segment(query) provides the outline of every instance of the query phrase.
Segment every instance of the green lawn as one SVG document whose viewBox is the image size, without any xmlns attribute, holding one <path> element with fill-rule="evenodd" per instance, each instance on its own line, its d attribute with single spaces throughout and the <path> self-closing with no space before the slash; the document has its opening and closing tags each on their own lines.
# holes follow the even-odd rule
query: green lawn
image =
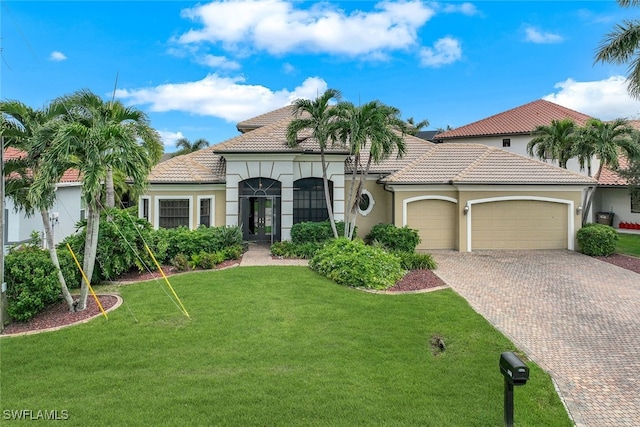
<svg viewBox="0 0 640 427">
<path fill-rule="evenodd" d="M 630 255 L 640 257 L 640 235 L 634 234 L 619 233 L 619 240 L 617 244 L 616 251 L 618 253 Z"/>
<path fill-rule="evenodd" d="M 109 315 L 109 321 L 99 317 L 86 324 L 39 335 L 1 339 L 0 403 L 4 421 L 5 410 L 67 410 L 70 418 L 64 425 L 155 425 L 182 426 L 209 425 L 242 426 L 254 425 L 381 426 L 503 426 L 503 381 L 498 365 L 500 354 L 515 347 L 451 290 L 409 295 L 377 295 L 338 286 L 305 267 L 251 267 L 176 276 L 170 280 L 192 317 L 184 317 L 162 289 L 160 282 L 148 282 L 119 288 L 127 303 Z M 531 379 L 526 386 L 515 388 L 515 421 L 518 426 L 571 426 L 549 377 L 530 361 Z M 446 352 L 433 356 L 429 342 L 434 333 L 445 338 Z"/>
</svg>

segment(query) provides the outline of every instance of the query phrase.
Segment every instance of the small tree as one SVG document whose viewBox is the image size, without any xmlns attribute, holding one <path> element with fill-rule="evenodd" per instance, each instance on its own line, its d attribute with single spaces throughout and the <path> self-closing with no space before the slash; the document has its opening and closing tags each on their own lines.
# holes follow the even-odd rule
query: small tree
<svg viewBox="0 0 640 427">
<path fill-rule="evenodd" d="M 548 159 L 557 160 L 559 166 L 566 169 L 568 160 L 572 157 L 573 146 L 576 139 L 576 125 L 571 119 L 563 119 L 561 120 L 552 120 L 551 125 L 540 125 L 536 127 L 532 133 L 534 137 L 527 145 L 527 151 L 530 156 L 535 156 L 542 160 Z"/>
<path fill-rule="evenodd" d="M 198 151 L 210 145 L 208 141 L 204 138 L 200 138 L 196 140 L 192 143 L 186 138 L 181 138 L 177 140 L 175 145 L 178 149 L 173 155 L 173 157 L 181 155 L 188 154 L 193 152 Z"/>
</svg>

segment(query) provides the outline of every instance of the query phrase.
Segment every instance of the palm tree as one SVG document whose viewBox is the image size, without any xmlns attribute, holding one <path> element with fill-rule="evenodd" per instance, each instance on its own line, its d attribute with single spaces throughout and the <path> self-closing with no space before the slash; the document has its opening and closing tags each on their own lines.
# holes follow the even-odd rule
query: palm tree
<svg viewBox="0 0 640 427">
<path fill-rule="evenodd" d="M 186 138 L 179 138 L 176 143 L 176 147 L 181 149 L 176 151 L 173 155 L 173 157 L 194 152 L 202 149 L 209 146 L 209 142 L 204 138 L 200 138 L 196 140 L 192 143 Z"/>
<path fill-rule="evenodd" d="M 418 132 L 423 128 L 429 125 L 429 121 L 426 119 L 420 121 L 416 123 L 414 121 L 413 117 L 411 117 L 406 120 L 406 133 L 413 136 L 417 135 Z"/>
<path fill-rule="evenodd" d="M 640 47 L 640 20 L 625 20 L 604 37 L 596 52 L 596 62 L 606 62 L 618 64 L 623 64 L 631 61 L 627 78 L 629 93 L 636 98 L 640 98 L 640 57 L 638 54 Z M 617 0 L 618 4 L 623 7 L 635 6 L 640 5 L 640 0 Z"/>
<path fill-rule="evenodd" d="M 40 213 L 42 219 L 46 244 L 60 284 L 62 295 L 70 310 L 73 310 L 73 299 L 69 291 L 60 267 L 59 261 L 53 239 L 53 233 L 48 210 L 53 206 L 55 198 L 55 184 L 59 181 L 64 170 L 57 171 L 46 184 L 38 198 L 30 197 L 34 180 L 41 172 L 42 159 L 43 151 L 49 149 L 52 141 L 51 124 L 62 119 L 65 111 L 59 103 L 53 103 L 41 110 L 35 110 L 18 101 L 5 101 L 0 103 L 0 110 L 2 114 L 2 136 L 6 137 L 9 145 L 25 152 L 24 156 L 6 161 L 4 167 L 4 178 L 6 178 L 6 195 L 12 199 L 16 207 L 22 209 L 27 216 L 33 215 L 36 210 Z"/>
<path fill-rule="evenodd" d="M 532 133 L 535 137 L 527 144 L 527 151 L 530 156 L 537 156 L 540 160 L 548 159 L 557 160 L 559 166 L 566 169 L 568 160 L 572 157 L 572 151 L 576 136 L 576 127 L 574 122 L 569 119 L 563 119 L 561 120 L 552 120 L 551 125 L 540 125 L 536 127 Z"/>
<path fill-rule="evenodd" d="M 290 147 L 294 147 L 298 145 L 298 133 L 304 130 L 310 130 L 313 137 L 317 142 L 320 150 L 325 198 L 330 224 L 335 238 L 338 237 L 329 189 L 327 173 L 327 166 L 325 155 L 325 150 L 330 139 L 332 139 L 336 129 L 336 109 L 329 104 L 331 100 L 339 101 L 341 98 L 341 92 L 335 89 L 327 89 L 324 93 L 312 101 L 307 99 L 299 99 L 293 102 L 293 112 L 294 118 L 289 124 L 287 128 L 287 143 Z"/>
<path fill-rule="evenodd" d="M 129 178 L 134 189 L 144 188 L 153 163 L 146 148 L 138 142 L 138 137 L 143 140 L 157 138 L 157 133 L 150 128 L 144 113 L 123 106 L 119 102 L 105 103 L 101 98 L 89 91 L 79 91 L 58 100 L 67 107 L 68 120 L 57 125 L 52 147 L 43 154 L 42 172 L 34 181 L 34 191 L 30 195 L 33 201 L 45 191 L 49 182 L 59 171 L 74 168 L 81 172 L 82 180 L 82 195 L 87 207 L 87 221 L 83 263 L 84 272 L 88 278 L 92 277 L 95 263 L 103 186 L 110 169 L 119 171 Z M 76 309 L 80 311 L 85 309 L 88 292 L 88 287 L 83 281 Z"/>
<path fill-rule="evenodd" d="M 604 165 L 614 170 L 619 168 L 619 157 L 621 153 L 633 161 L 640 159 L 640 145 L 633 137 L 635 132 L 626 119 L 617 119 L 610 122 L 604 122 L 591 118 L 579 132 L 580 136 L 575 143 L 572 154 L 577 157 L 582 170 L 587 165 L 590 175 L 591 160 L 594 156 L 598 158 L 600 162 L 596 177 L 600 177 Z M 594 190 L 588 193 L 583 214 L 583 224 L 586 222 L 593 198 Z"/>
<path fill-rule="evenodd" d="M 336 108 L 339 118 L 338 125 L 339 129 L 337 136 L 342 144 L 349 145 L 353 168 L 351 180 L 351 186 L 347 202 L 347 208 L 345 222 L 345 237 L 353 238 L 358 210 L 361 201 L 365 183 L 372 163 L 377 163 L 387 158 L 395 151 L 400 158 L 405 151 L 404 134 L 410 133 L 412 124 L 401 119 L 399 110 L 376 101 L 373 101 L 358 107 L 348 102 L 340 102 Z M 364 150 L 366 158 L 366 167 L 362 163 Z M 356 185 L 356 179 L 358 172 L 360 178 Z"/>
</svg>

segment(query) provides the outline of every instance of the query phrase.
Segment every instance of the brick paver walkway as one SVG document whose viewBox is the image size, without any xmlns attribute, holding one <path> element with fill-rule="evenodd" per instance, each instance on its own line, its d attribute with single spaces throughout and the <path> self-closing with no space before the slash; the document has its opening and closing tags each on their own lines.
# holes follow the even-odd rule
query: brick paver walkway
<svg viewBox="0 0 640 427">
<path fill-rule="evenodd" d="M 436 273 L 482 315 L 506 335 L 535 362 L 552 375 L 575 423 L 578 427 L 640 426 L 640 275 L 572 251 L 476 251 L 471 254 L 436 250 L 433 254 L 439 265 Z"/>
</svg>

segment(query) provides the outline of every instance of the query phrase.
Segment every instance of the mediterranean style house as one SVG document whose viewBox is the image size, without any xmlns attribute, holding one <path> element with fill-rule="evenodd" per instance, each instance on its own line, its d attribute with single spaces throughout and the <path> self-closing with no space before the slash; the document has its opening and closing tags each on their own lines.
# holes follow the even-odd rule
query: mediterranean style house
<svg viewBox="0 0 640 427">
<path fill-rule="evenodd" d="M 540 122 L 546 124 L 569 111 L 585 120 L 589 117 L 543 101 L 535 101 L 529 121 L 519 127 L 506 122 L 499 127 L 456 135 L 454 130 L 435 136 L 444 143 L 434 143 L 409 135 L 405 135 L 406 151 L 400 159 L 395 155 L 372 166 L 367 180 L 357 222 L 359 236 L 365 236 L 376 223 L 388 223 L 417 229 L 421 238 L 420 250 L 445 249 L 468 251 L 483 249 L 575 249 L 575 231 L 580 228 L 585 190 L 598 185 L 595 178 L 531 158 L 516 149 L 531 138 L 531 130 Z M 286 145 L 286 129 L 292 118 L 292 107 L 288 106 L 238 123 L 239 136 L 190 154 L 176 157 L 157 165 L 150 174 L 148 191 L 139 200 L 139 215 L 156 227 L 241 226 L 245 240 L 270 242 L 289 239 L 292 225 L 304 221 L 319 221 L 327 218 L 319 146 L 310 135 L 300 134 L 297 148 Z M 348 151 L 338 145 L 326 149 L 331 198 L 336 219 L 344 219 L 352 167 Z M 553 105 L 556 111 L 540 115 Z M 506 146 L 505 138 L 514 142 Z"/>
</svg>

